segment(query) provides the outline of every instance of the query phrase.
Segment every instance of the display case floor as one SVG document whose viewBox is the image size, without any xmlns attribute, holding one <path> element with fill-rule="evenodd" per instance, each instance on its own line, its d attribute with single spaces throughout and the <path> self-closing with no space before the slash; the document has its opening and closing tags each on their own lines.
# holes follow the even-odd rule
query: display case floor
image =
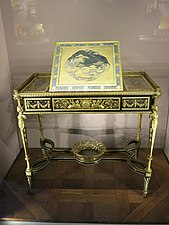
<svg viewBox="0 0 169 225">
<path fill-rule="evenodd" d="M 25 174 L 25 164 L 23 150 L 20 154 L 11 169 L 8 175 L 0 187 L 0 220 L 55 222 L 100 223 L 169 223 L 169 165 L 161 149 L 154 149 L 153 173 L 150 185 L 150 192 L 146 199 L 142 195 L 143 176 L 133 173 L 124 161 L 120 161 L 102 162 L 96 165 L 82 165 L 74 161 L 57 161 L 53 160 L 46 168 L 34 176 L 33 190 L 30 195 Z M 38 158 L 40 154 L 40 149 L 30 149 L 30 155 L 34 158 Z M 147 155 L 147 149 L 141 149 L 139 154 L 141 158 L 146 159 Z"/>
</svg>

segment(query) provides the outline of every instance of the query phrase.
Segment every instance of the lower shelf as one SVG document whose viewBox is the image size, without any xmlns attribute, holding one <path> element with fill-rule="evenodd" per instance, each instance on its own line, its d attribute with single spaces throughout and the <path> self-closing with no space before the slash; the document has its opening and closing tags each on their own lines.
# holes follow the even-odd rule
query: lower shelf
<svg viewBox="0 0 169 225">
<path fill-rule="evenodd" d="M 144 175 L 146 174 L 146 164 L 138 159 L 138 153 L 140 146 L 140 142 L 137 142 L 139 141 L 133 139 L 128 141 L 123 149 L 107 149 L 99 160 L 98 160 L 91 162 L 80 162 L 77 158 L 73 152 L 71 148 L 54 148 L 54 142 L 48 139 L 44 139 L 40 141 L 42 150 L 42 158 L 39 159 L 35 161 L 31 164 L 31 169 L 33 174 L 35 174 L 39 171 L 47 167 L 49 164 L 51 160 L 75 160 L 79 163 L 86 165 L 90 164 L 96 164 L 101 162 L 101 161 L 105 162 L 107 161 L 108 162 L 116 160 L 121 160 L 126 161 L 130 168 L 135 172 L 139 174 Z"/>
</svg>

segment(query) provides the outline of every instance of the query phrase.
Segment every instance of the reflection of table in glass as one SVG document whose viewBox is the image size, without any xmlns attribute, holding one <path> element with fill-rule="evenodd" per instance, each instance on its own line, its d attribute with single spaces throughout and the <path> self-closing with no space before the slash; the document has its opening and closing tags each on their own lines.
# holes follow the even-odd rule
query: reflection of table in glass
<svg viewBox="0 0 169 225">
<path fill-rule="evenodd" d="M 144 175 L 144 186 L 143 195 L 146 196 L 148 192 L 148 187 L 152 172 L 151 165 L 155 138 L 158 121 L 158 112 L 157 99 L 160 95 L 160 88 L 150 79 L 146 73 L 140 72 L 123 72 L 123 81 L 124 91 L 106 92 L 49 92 L 50 74 L 44 74 L 40 73 L 34 74 L 29 78 L 14 91 L 14 97 L 17 101 L 18 123 L 20 130 L 25 154 L 26 166 L 26 174 L 28 181 L 29 187 L 32 188 L 32 175 L 45 168 L 49 163 L 51 159 L 61 159 L 70 160 L 75 159 L 71 149 L 54 148 L 54 143 L 50 139 L 46 139 L 43 134 L 42 117 L 43 114 L 70 113 L 129 113 L 138 114 L 138 127 L 137 138 L 130 140 L 125 144 L 125 148 L 121 150 L 107 149 L 101 160 L 114 160 L 116 159 L 125 160 L 134 172 Z M 27 114 L 37 114 L 39 119 L 40 143 L 42 150 L 42 158 L 35 162 L 31 163 L 28 151 L 28 142 L 26 130 L 26 124 L 25 122 Z M 141 122 L 143 113 L 148 113 L 150 114 L 148 155 L 147 162 L 143 162 L 138 159 L 138 152 L 141 141 Z M 116 155 L 117 152 L 120 155 Z"/>
</svg>

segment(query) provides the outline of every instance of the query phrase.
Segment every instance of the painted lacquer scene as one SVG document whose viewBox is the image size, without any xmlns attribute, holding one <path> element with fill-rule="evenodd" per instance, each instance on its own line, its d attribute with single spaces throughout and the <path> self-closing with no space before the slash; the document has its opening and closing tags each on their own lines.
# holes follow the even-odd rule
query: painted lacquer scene
<svg viewBox="0 0 169 225">
<path fill-rule="evenodd" d="M 98 52 L 97 52 L 93 50 L 80 50 L 76 52 L 66 60 L 65 68 L 68 74 L 70 74 L 75 80 L 90 81 L 96 80 L 99 77 L 105 73 L 106 68 L 110 66 L 110 63 L 106 57 Z"/>
<path fill-rule="evenodd" d="M 115 46 L 113 42 L 100 42 L 96 43 L 94 42 L 88 43 L 85 42 L 81 43 L 60 43 L 56 45 L 55 53 L 54 57 L 53 64 L 51 87 L 52 90 L 84 90 L 98 90 L 102 89 L 106 90 L 111 89 L 114 87 L 121 88 L 121 74 L 120 59 L 118 54 L 119 48 L 118 42 Z"/>
</svg>

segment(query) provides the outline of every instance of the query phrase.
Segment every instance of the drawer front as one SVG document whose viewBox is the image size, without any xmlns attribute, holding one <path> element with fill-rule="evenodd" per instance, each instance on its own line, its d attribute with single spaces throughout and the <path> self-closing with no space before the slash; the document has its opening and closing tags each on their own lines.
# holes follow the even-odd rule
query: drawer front
<svg viewBox="0 0 169 225">
<path fill-rule="evenodd" d="M 33 112 L 46 111 L 51 111 L 51 102 L 50 98 L 26 98 L 24 99 L 25 111 Z"/>
<path fill-rule="evenodd" d="M 129 110 L 129 111 L 136 110 L 136 111 L 139 110 L 149 110 L 150 108 L 150 97 L 136 97 L 132 96 L 134 97 L 122 97 L 122 111 Z"/>
<path fill-rule="evenodd" d="M 25 112 L 58 112 L 70 112 L 101 111 L 138 111 L 142 110 L 145 111 L 149 111 L 150 109 L 150 96 L 144 97 L 139 97 L 131 96 L 129 97 L 108 97 L 86 98 L 55 98 L 55 97 L 51 99 L 52 98 L 24 98 L 24 102 Z"/>
<path fill-rule="evenodd" d="M 76 98 L 53 98 L 52 101 L 52 105 L 53 111 L 116 111 L 120 110 L 120 97 L 116 97 L 108 98 L 104 97 L 106 98 L 82 98 L 84 99 Z"/>
</svg>

